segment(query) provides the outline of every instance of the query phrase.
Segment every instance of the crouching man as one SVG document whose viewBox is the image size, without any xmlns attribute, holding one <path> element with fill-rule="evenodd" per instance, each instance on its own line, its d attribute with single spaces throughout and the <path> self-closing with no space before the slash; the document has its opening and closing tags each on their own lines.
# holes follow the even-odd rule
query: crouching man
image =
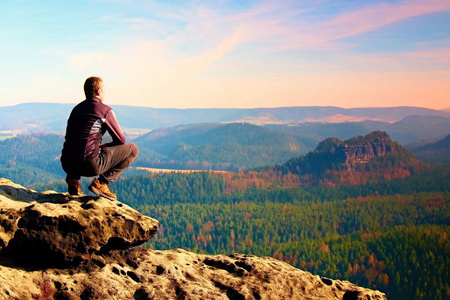
<svg viewBox="0 0 450 300">
<path fill-rule="evenodd" d="M 117 179 L 122 172 L 138 157 L 138 147 L 132 143 L 125 143 L 125 136 L 111 108 L 103 103 L 104 99 L 104 93 L 103 80 L 98 77 L 91 77 L 85 80 L 84 89 L 86 99 L 74 107 L 68 119 L 65 140 L 62 151 L 61 161 L 63 169 L 67 174 L 66 179 L 69 195 L 83 195 L 79 182 L 81 176 L 90 177 L 99 175 L 98 179 L 95 177 L 88 189 L 94 193 L 111 200 L 117 200 L 116 195 L 109 190 L 109 183 Z M 107 131 L 113 139 L 112 143 L 102 144 L 102 136 Z"/>
</svg>

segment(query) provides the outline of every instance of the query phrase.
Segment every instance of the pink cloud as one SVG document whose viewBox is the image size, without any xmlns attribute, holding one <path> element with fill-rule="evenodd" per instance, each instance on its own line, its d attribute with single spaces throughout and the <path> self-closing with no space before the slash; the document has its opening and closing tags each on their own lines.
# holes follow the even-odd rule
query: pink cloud
<svg viewBox="0 0 450 300">
<path fill-rule="evenodd" d="M 334 19 L 324 23 L 319 26 L 319 31 L 325 32 L 327 39 L 337 39 L 351 36 L 374 30 L 383 26 L 417 16 L 449 10 L 450 8 L 450 1 L 404 1 L 398 4 L 389 4 L 383 3 L 369 6 L 363 9 L 342 15 Z"/>
<path fill-rule="evenodd" d="M 430 47 L 421 51 L 398 54 L 389 54 L 363 55 L 348 52 L 350 45 L 336 42 L 341 39 L 365 33 L 402 20 L 436 12 L 450 10 L 450 1 L 421 1 L 416 0 L 394 3 L 385 3 L 369 4 L 364 7 L 344 12 L 336 16 L 321 20 L 306 18 L 311 10 L 320 10 L 325 3 L 311 5 L 307 6 L 294 1 L 276 2 L 263 2 L 244 12 L 239 12 L 212 7 L 198 6 L 185 16 L 188 25 L 167 40 L 167 48 L 174 53 L 174 49 L 185 50 L 175 55 L 180 65 L 200 73 L 212 70 L 214 64 L 222 70 L 240 70 L 240 66 L 245 64 L 249 66 L 262 64 L 257 58 L 263 53 L 270 55 L 271 50 L 317 49 L 324 53 L 333 53 L 333 57 L 343 57 L 343 61 L 335 61 L 332 57 L 327 63 L 327 69 L 331 67 L 337 69 L 350 68 L 376 70 L 380 68 L 389 71 L 402 70 L 402 66 L 415 65 L 422 66 L 448 62 L 448 46 L 435 50 Z M 258 51 L 254 62 L 239 60 L 239 49 L 243 44 Z M 281 63 L 278 69 L 298 69 L 299 65 L 292 66 L 292 62 L 284 64 L 279 56 L 276 62 L 272 61 L 273 69 Z M 234 57 L 232 65 L 214 63 L 223 61 L 224 56 Z M 186 52 L 185 44 L 196 45 Z"/>
<path fill-rule="evenodd" d="M 254 11 L 239 15 L 245 22 L 249 37 L 258 40 L 263 40 L 272 41 L 278 50 L 284 50 L 300 48 L 309 48 L 318 45 L 361 34 L 378 29 L 384 26 L 418 16 L 450 10 L 450 1 L 429 0 L 431 1 L 416 0 L 414 1 L 403 1 L 399 3 L 392 4 L 384 3 L 370 4 L 365 7 L 348 12 L 345 12 L 331 19 L 322 21 L 306 20 L 302 13 L 315 8 L 302 9 L 295 7 L 279 7 L 270 14 L 264 14 L 265 10 L 260 8 L 255 8 Z"/>
</svg>

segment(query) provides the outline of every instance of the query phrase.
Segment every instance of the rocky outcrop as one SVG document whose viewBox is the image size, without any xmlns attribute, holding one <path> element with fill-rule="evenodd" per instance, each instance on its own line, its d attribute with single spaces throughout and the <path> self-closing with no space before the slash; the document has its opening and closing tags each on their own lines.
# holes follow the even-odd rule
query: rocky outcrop
<svg viewBox="0 0 450 300">
<path fill-rule="evenodd" d="M 347 168 L 351 168 L 359 164 L 366 164 L 374 158 L 384 156 L 395 152 L 396 150 L 391 139 L 387 133 L 378 131 L 365 136 L 356 137 L 345 141 L 342 141 L 336 138 L 329 138 L 320 143 L 314 153 L 325 155 L 330 161 Z"/>
<path fill-rule="evenodd" d="M 341 144 L 338 148 L 337 153 L 342 152 L 342 156 L 345 157 L 345 162 L 343 162 L 343 165 L 350 167 L 360 164 L 364 164 L 368 163 L 372 159 L 378 157 L 382 157 L 395 151 L 392 145 L 392 141 L 388 135 L 380 132 L 378 134 L 376 133 L 372 134 L 372 136 L 366 136 L 360 143 L 356 137 L 356 139 L 347 141 Z"/>
<path fill-rule="evenodd" d="M 0 179 L 0 299 L 386 299 L 385 295 L 379 292 L 359 287 L 349 282 L 322 278 L 300 270 L 273 258 L 263 258 L 250 255 L 234 254 L 229 256 L 219 255 L 199 255 L 179 249 L 164 251 L 129 248 L 151 238 L 157 227 L 157 221 L 142 215 L 120 202 L 91 197 L 72 198 L 67 195 L 52 192 L 40 193 L 26 189 L 7 180 Z M 43 262 L 40 256 L 46 257 Z"/>
<path fill-rule="evenodd" d="M 103 256 L 103 263 L 93 262 L 70 269 L 46 269 L 27 272 L 0 264 L 0 298 L 7 299 L 82 299 L 254 299 L 386 299 L 383 293 L 358 287 L 349 282 L 322 278 L 300 270 L 273 258 L 262 258 L 249 255 L 213 256 L 196 254 L 182 250 L 159 251 L 139 249 L 130 249 L 123 251 L 115 251 Z"/>
<path fill-rule="evenodd" d="M 91 259 L 93 255 L 107 252 L 112 249 L 125 249 L 131 246 L 142 244 L 154 236 L 158 228 L 158 221 L 143 215 L 126 205 L 119 202 L 90 196 L 72 198 L 65 194 L 60 194 L 53 192 L 38 193 L 24 188 L 4 179 L 0 179 L 0 251 L 6 253 L 46 265 L 57 266 L 68 265 Z"/>
</svg>

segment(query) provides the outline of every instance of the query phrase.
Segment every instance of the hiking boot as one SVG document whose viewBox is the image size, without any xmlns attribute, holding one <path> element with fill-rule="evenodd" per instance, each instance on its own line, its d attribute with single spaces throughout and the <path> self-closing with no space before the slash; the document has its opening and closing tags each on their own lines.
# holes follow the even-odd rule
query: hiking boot
<svg viewBox="0 0 450 300">
<path fill-rule="evenodd" d="M 83 193 L 78 180 L 76 179 L 71 179 L 67 181 L 68 187 L 68 193 L 73 196 L 83 196 Z"/>
<path fill-rule="evenodd" d="M 117 200 L 117 196 L 109 190 L 108 184 L 102 184 L 96 177 L 92 182 L 90 186 L 89 185 L 89 190 L 94 193 L 110 200 Z"/>
</svg>

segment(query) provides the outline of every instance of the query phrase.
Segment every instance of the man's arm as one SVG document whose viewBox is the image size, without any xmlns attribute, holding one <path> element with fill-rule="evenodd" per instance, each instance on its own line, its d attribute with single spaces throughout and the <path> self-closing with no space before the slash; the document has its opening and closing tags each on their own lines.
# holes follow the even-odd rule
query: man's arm
<svg viewBox="0 0 450 300">
<path fill-rule="evenodd" d="M 114 111 L 110 109 L 106 116 L 106 119 L 105 124 L 106 122 L 108 132 L 111 136 L 113 140 L 111 143 L 105 144 L 100 147 L 118 145 L 123 144 L 127 141 L 126 140 L 125 136 L 116 118 Z"/>
</svg>

